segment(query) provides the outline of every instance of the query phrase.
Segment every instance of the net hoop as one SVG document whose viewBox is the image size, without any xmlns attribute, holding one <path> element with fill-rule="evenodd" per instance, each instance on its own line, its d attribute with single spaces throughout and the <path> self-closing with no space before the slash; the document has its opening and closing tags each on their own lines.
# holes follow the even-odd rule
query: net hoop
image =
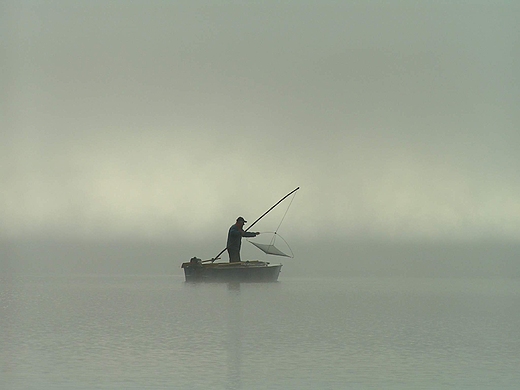
<svg viewBox="0 0 520 390">
<path fill-rule="evenodd" d="M 273 237 L 269 243 L 270 244 L 263 244 L 266 245 L 271 246 L 280 252 L 284 254 L 280 256 L 285 256 L 290 258 L 294 258 L 294 254 L 291 248 L 287 242 L 279 233 L 275 232 L 259 232 L 262 234 L 273 234 Z M 276 238 L 280 238 L 285 244 L 290 253 L 290 255 L 284 253 L 274 245 L 276 240 Z M 249 239 L 245 240 L 255 246 L 269 255 L 278 255 L 276 254 L 266 252 Z"/>
</svg>

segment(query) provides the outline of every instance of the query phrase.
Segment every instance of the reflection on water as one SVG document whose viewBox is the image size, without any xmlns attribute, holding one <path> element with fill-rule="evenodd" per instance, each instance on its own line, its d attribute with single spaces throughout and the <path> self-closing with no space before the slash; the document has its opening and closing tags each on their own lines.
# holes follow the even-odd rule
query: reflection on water
<svg viewBox="0 0 520 390">
<path fill-rule="evenodd" d="M 242 303 L 240 293 L 240 282 L 232 282 L 227 284 L 228 286 L 229 298 L 227 301 L 227 317 L 228 321 L 227 332 L 227 369 L 228 375 L 227 379 L 228 389 L 233 390 L 242 389 L 241 382 L 242 339 L 243 325 L 242 317 L 243 313 Z"/>
<path fill-rule="evenodd" d="M 3 279 L 0 289 L 0 388 L 8 390 L 29 389 L 171 389 L 224 389 L 465 388 L 520 389 L 520 287 L 515 280 L 385 279 L 288 279 L 272 284 L 187 284 L 179 277 L 99 277 L 77 276 Z"/>
</svg>

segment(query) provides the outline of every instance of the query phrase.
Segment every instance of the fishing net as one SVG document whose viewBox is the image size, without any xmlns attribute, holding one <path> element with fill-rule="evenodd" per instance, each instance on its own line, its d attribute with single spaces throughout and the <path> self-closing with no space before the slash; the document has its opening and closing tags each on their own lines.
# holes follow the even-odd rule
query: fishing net
<svg viewBox="0 0 520 390">
<path fill-rule="evenodd" d="M 247 241 L 265 253 L 269 255 L 281 256 L 286 257 L 293 258 L 294 256 L 291 249 L 287 243 L 279 234 L 275 233 L 269 233 L 273 234 L 273 238 L 268 244 L 264 243 L 255 242 L 248 239 Z M 275 241 L 277 237 L 281 239 L 284 243 L 284 251 L 280 250 L 279 248 L 275 246 Z M 286 252 L 290 252 L 290 254 L 284 253 Z"/>
</svg>

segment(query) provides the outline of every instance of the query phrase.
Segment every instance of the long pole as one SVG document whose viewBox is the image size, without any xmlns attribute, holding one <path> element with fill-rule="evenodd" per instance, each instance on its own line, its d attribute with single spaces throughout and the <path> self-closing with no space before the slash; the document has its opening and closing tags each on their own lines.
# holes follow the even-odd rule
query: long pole
<svg viewBox="0 0 520 390">
<path fill-rule="evenodd" d="M 299 189 L 299 187 L 298 187 L 286 195 L 281 199 L 274 205 L 263 214 L 248 227 L 245 231 L 247 231 L 250 229 L 259 221 L 273 209 L 284 200 Z"/>
<path fill-rule="evenodd" d="M 298 190 L 301 187 L 297 187 L 297 188 L 293 190 L 286 195 L 282 198 L 264 213 L 251 224 L 245 231 L 247 231 L 250 229 L 259 221 L 285 199 Z M 226 250 L 228 248 L 224 248 L 218 255 L 213 258 L 209 260 L 203 261 L 205 262 L 209 261 L 213 262 L 219 258 Z"/>
</svg>

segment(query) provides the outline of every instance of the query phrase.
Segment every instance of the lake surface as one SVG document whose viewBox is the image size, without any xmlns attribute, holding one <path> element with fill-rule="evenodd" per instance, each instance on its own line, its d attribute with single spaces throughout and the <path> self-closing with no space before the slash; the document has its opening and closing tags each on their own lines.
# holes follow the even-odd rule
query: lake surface
<svg viewBox="0 0 520 390">
<path fill-rule="evenodd" d="M 0 289 L 0 388 L 5 390 L 26 389 L 408 389 L 520 389 L 520 279 L 487 279 L 349 278 L 340 279 L 296 278 L 283 277 L 275 284 L 186 284 L 181 276 L 3 276 Z"/>
</svg>

